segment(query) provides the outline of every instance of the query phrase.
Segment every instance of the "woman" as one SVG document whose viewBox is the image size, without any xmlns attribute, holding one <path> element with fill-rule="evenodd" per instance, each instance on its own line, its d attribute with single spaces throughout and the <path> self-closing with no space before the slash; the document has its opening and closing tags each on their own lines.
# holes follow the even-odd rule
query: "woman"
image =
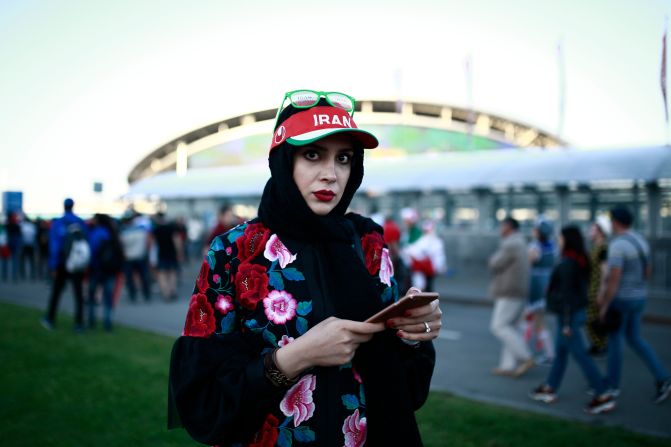
<svg viewBox="0 0 671 447">
<path fill-rule="evenodd" d="M 607 392 L 607 385 L 587 352 L 581 331 L 586 321 L 587 289 L 590 268 L 588 258 L 586 254 L 582 235 L 576 226 L 567 226 L 562 229 L 560 239 L 561 260 L 552 273 L 548 290 L 548 309 L 557 315 L 556 358 L 545 384 L 539 386 L 530 393 L 531 398 L 548 404 L 557 401 L 557 393 L 567 366 L 569 352 L 576 359 L 591 388 L 595 391 L 595 397 L 585 406 L 585 411 L 591 414 L 597 414 L 610 411 L 615 408 L 614 396 Z"/>
<path fill-rule="evenodd" d="M 441 314 L 437 300 L 396 319 L 376 324 L 362 322 L 399 297 L 388 252 L 384 245 L 382 231 L 372 220 L 345 212 L 363 177 L 363 148 L 375 148 L 379 142 L 372 135 L 357 128 L 352 119 L 354 99 L 339 93 L 300 91 L 285 94 L 291 104 L 279 114 L 269 154 L 271 177 L 264 190 L 257 219 L 245 223 L 214 239 L 197 279 L 184 330 L 173 349 L 170 375 L 169 426 L 183 425 L 194 439 L 208 444 L 261 446 L 286 445 L 351 446 L 422 445 L 413 413 L 427 398 L 435 357 L 431 340 L 438 336 Z"/>
<path fill-rule="evenodd" d="M 586 326 L 588 337 L 591 343 L 588 353 L 595 357 L 604 357 L 607 352 L 607 348 L 608 334 L 602 331 L 597 330 L 599 318 L 599 308 L 597 300 L 600 292 L 604 287 L 604 281 L 606 277 L 607 267 L 607 258 L 608 238 L 612 230 L 612 226 L 608 217 L 600 215 L 590 228 L 590 236 L 592 243 L 590 253 L 590 277 L 588 293 L 587 322 Z"/>
<path fill-rule="evenodd" d="M 529 300 L 526 312 L 525 321 L 527 325 L 524 331 L 525 339 L 531 346 L 532 351 L 541 353 L 534 361 L 538 364 L 551 364 L 555 355 L 552 339 L 545 323 L 546 292 L 552 270 L 555 264 L 556 250 L 552 238 L 553 229 L 551 224 L 545 220 L 538 220 L 534 226 L 532 232 L 533 240 L 529 246 L 528 255 L 531 266 L 531 275 L 529 293 Z"/>
</svg>

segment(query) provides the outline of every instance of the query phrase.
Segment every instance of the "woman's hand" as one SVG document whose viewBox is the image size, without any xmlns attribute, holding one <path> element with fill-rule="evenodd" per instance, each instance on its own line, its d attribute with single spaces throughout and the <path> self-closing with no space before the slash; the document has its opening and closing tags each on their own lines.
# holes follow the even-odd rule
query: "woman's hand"
<svg viewBox="0 0 671 447">
<path fill-rule="evenodd" d="M 316 325 L 294 341 L 279 349 L 276 353 L 277 367 L 289 378 L 295 377 L 303 371 L 314 366 L 340 366 L 351 361 L 359 345 L 370 340 L 375 333 L 385 330 L 384 323 L 367 323 L 341 319 L 331 317 Z"/>
<path fill-rule="evenodd" d="M 430 303 L 407 311 L 405 316 L 391 319 L 387 321 L 387 327 L 397 329 L 397 336 L 405 340 L 414 341 L 428 341 L 437 338 L 442 324 L 441 320 L 442 316 L 442 312 L 439 305 L 439 300 L 437 299 Z M 409 289 L 407 294 L 416 293 L 421 293 L 419 289 L 413 287 Z M 429 330 L 427 332 L 427 325 Z"/>
</svg>

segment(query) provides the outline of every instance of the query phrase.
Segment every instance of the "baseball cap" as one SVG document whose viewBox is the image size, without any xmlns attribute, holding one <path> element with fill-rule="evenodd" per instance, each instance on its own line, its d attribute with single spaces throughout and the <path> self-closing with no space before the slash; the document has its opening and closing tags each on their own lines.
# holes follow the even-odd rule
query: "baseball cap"
<svg viewBox="0 0 671 447">
<path fill-rule="evenodd" d="M 276 147 L 285 142 L 295 146 L 305 146 L 333 134 L 347 134 L 362 144 L 362 148 L 369 149 L 377 147 L 379 143 L 374 135 L 358 127 L 348 112 L 340 108 L 324 105 L 318 105 L 293 114 L 277 126 L 273 136 L 270 148 L 271 151 Z"/>
</svg>

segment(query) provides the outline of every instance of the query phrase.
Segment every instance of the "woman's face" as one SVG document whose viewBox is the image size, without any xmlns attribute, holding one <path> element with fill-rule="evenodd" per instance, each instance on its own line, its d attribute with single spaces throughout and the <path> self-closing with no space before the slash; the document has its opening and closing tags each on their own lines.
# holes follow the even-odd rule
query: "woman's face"
<svg viewBox="0 0 671 447">
<path fill-rule="evenodd" d="M 354 150 L 350 138 L 344 135 L 332 135 L 305 146 L 297 147 L 294 157 L 293 179 L 309 208 L 317 215 L 327 215 L 341 200 L 350 175 Z"/>
</svg>

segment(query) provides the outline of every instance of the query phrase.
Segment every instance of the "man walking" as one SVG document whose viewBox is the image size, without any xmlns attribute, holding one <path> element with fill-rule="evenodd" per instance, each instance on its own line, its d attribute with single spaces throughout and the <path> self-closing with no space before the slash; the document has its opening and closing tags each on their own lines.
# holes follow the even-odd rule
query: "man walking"
<svg viewBox="0 0 671 447">
<path fill-rule="evenodd" d="M 82 286 L 84 273 L 88 265 L 90 254 L 86 237 L 86 226 L 83 220 L 73 213 L 74 202 L 70 197 L 64 200 L 64 215 L 60 218 L 54 220 L 51 227 L 49 237 L 49 259 L 48 263 L 53 282 L 47 313 L 41 322 L 46 329 L 53 330 L 59 301 L 67 279 L 72 283 L 75 300 L 75 331 L 79 332 L 83 331 L 83 293 Z"/>
<path fill-rule="evenodd" d="M 517 327 L 518 320 L 522 313 L 527 296 L 530 278 L 526 243 L 523 236 L 519 232 L 519 223 L 511 217 L 507 217 L 501 222 L 500 229 L 502 240 L 498 250 L 489 260 L 489 268 L 493 275 L 490 291 L 490 295 L 495 301 L 490 327 L 491 332 L 503 343 L 499 366 L 492 371 L 496 375 L 516 377 L 523 375 L 534 365 L 530 351 Z"/>
<path fill-rule="evenodd" d="M 626 337 L 629 344 L 643 361 L 654 376 L 656 383 L 655 403 L 660 403 L 667 399 L 671 391 L 671 376 L 661 363 L 653 350 L 640 334 L 641 318 L 647 299 L 647 281 L 651 274 L 650 249 L 646 240 L 639 234 L 631 229 L 634 215 L 626 208 L 616 207 L 610 213 L 614 237 L 608 248 L 608 267 L 605 290 L 599 295 L 600 317 L 604 320 L 610 305 L 622 316 L 619 328 L 609 335 L 607 381 L 613 395 L 619 394 L 622 365 L 623 337 Z"/>
</svg>

